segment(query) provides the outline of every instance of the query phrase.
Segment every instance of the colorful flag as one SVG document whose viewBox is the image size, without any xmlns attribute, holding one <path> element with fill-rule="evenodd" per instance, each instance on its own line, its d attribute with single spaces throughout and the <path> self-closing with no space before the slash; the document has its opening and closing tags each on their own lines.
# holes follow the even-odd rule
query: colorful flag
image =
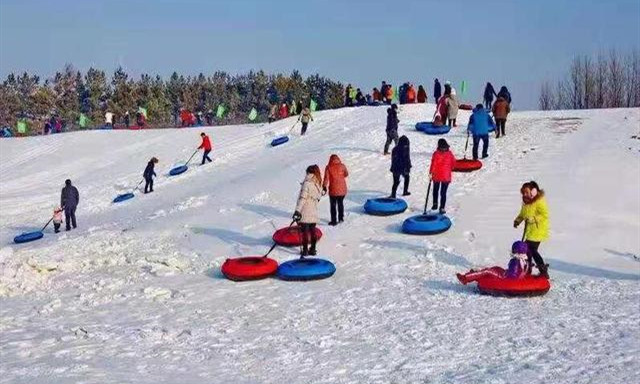
<svg viewBox="0 0 640 384">
<path fill-rule="evenodd" d="M 251 108 L 253 109 L 251 110 L 248 117 L 250 121 L 254 121 L 257 117 L 257 112 L 255 108 Z"/>
<path fill-rule="evenodd" d="M 144 114 L 142 115 L 146 118 L 144 119 L 148 119 L 147 110 L 146 108 L 140 107 L 139 106 L 138 111 L 139 113 Z"/>
<path fill-rule="evenodd" d="M 81 128 L 86 128 L 89 122 L 89 120 L 85 114 L 81 113 L 78 120 L 78 123 Z"/>
<path fill-rule="evenodd" d="M 19 120 L 17 123 L 17 131 L 22 134 L 25 134 L 27 130 L 27 122 L 24 120 Z"/>
<path fill-rule="evenodd" d="M 224 106 L 223 105 L 219 105 L 217 108 L 216 117 L 218 118 L 222 118 L 226 110 Z"/>
<path fill-rule="evenodd" d="M 311 98 L 310 105 L 310 110 L 313 111 L 311 112 L 316 111 L 317 107 L 317 103 L 312 99 Z"/>
<path fill-rule="evenodd" d="M 399 100 L 399 91 L 397 86 L 395 90 L 391 90 L 393 91 L 392 102 L 393 102 L 397 103 Z"/>
<path fill-rule="evenodd" d="M 350 99 L 355 100 L 357 94 L 357 90 L 353 88 L 351 88 L 349 93 L 349 97 Z"/>
<path fill-rule="evenodd" d="M 461 84 L 461 94 L 464 95 L 466 94 L 467 86 L 467 85 L 466 81 L 463 80 Z"/>
</svg>

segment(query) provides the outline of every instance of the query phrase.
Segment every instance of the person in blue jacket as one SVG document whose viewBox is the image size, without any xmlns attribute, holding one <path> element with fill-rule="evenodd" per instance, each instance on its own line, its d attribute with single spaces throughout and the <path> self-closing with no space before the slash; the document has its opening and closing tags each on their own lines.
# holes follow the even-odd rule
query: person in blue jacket
<svg viewBox="0 0 640 384">
<path fill-rule="evenodd" d="M 467 131 L 473 135 L 473 147 L 472 151 L 474 160 L 478 160 L 478 147 L 481 139 L 483 143 L 482 159 L 488 157 L 489 137 L 489 131 L 491 127 L 495 127 L 495 124 L 487 111 L 482 104 L 477 104 L 469 120 Z"/>
</svg>

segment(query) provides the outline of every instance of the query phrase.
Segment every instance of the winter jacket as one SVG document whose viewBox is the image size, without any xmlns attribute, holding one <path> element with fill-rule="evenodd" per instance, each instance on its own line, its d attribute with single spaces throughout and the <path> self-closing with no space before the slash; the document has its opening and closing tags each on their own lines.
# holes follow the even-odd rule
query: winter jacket
<svg viewBox="0 0 640 384">
<path fill-rule="evenodd" d="M 374 89 L 373 94 L 373 100 L 380 101 L 382 100 L 380 92 L 376 89 Z"/>
<path fill-rule="evenodd" d="M 398 125 L 399 121 L 397 115 L 397 111 L 392 108 L 388 108 L 387 111 L 387 117 L 386 132 L 392 133 L 393 132 L 397 132 L 398 128 Z"/>
<path fill-rule="evenodd" d="M 479 136 L 488 135 L 490 127 L 495 127 L 495 123 L 493 121 L 491 117 L 484 108 L 480 108 L 473 111 L 468 124 L 468 131 L 474 136 Z"/>
<path fill-rule="evenodd" d="M 510 106 L 508 102 L 503 98 L 499 97 L 492 107 L 492 111 L 495 119 L 506 119 L 508 114 L 510 113 Z"/>
<path fill-rule="evenodd" d="M 410 86 L 407 90 L 406 100 L 407 98 L 407 103 L 415 103 L 416 101 L 416 92 L 414 88 L 415 87 Z"/>
<path fill-rule="evenodd" d="M 505 99 L 510 105 L 512 101 L 510 93 L 506 87 L 502 87 L 497 96 L 498 98 L 501 97 Z"/>
<path fill-rule="evenodd" d="M 393 100 L 394 93 L 393 88 L 389 85 L 387 85 L 385 92 L 385 98 L 388 100 Z"/>
<path fill-rule="evenodd" d="M 493 100 L 494 96 L 496 96 L 496 93 L 492 85 L 490 83 L 485 87 L 484 94 L 484 100 L 491 101 Z"/>
<path fill-rule="evenodd" d="M 105 123 L 108 124 L 113 124 L 113 113 L 109 112 L 106 112 L 105 115 Z"/>
<path fill-rule="evenodd" d="M 526 254 L 524 255 L 514 255 L 510 260 L 506 271 L 504 277 L 510 279 L 517 279 L 522 278 L 526 276 L 530 268 L 529 268 Z"/>
<path fill-rule="evenodd" d="M 302 111 L 300 118 L 301 122 L 304 123 L 309 123 L 310 120 L 313 120 L 310 109 L 307 107 L 305 107 Z"/>
<path fill-rule="evenodd" d="M 515 220 L 518 224 L 524 221 L 526 225 L 524 239 L 530 241 L 541 242 L 547 240 L 549 237 L 549 211 L 543 191 L 540 191 L 531 203 L 523 203 L 519 214 Z"/>
<path fill-rule="evenodd" d="M 447 113 L 447 96 L 441 96 L 439 100 L 438 98 L 436 113 L 439 114 L 445 124 L 446 124 Z"/>
<path fill-rule="evenodd" d="M 402 145 L 400 143 L 393 148 L 391 156 L 391 166 L 390 171 L 393 173 L 397 173 L 405 175 L 410 173 L 410 170 L 412 166 L 410 156 L 410 145 Z"/>
<path fill-rule="evenodd" d="M 287 118 L 289 114 L 288 108 L 286 104 L 284 104 L 280 107 L 279 112 L 279 117 L 282 119 Z"/>
<path fill-rule="evenodd" d="M 451 182 L 452 178 L 452 171 L 455 164 L 455 158 L 453 154 L 450 150 L 436 150 L 433 154 L 431 160 L 430 171 L 429 171 L 432 176 L 432 180 L 435 182 Z"/>
<path fill-rule="evenodd" d="M 434 100 L 438 101 L 440 98 L 442 94 L 442 90 L 441 85 L 439 81 L 435 81 L 434 86 Z"/>
<path fill-rule="evenodd" d="M 62 189 L 61 194 L 61 202 L 60 206 L 66 208 L 74 208 L 78 206 L 79 200 L 79 193 L 76 187 L 72 185 L 67 185 Z"/>
<path fill-rule="evenodd" d="M 197 148 L 199 149 L 203 149 L 206 151 L 210 151 L 212 148 L 211 144 L 211 140 L 209 140 L 209 136 L 205 135 L 204 136 L 202 139 L 202 144 Z"/>
<path fill-rule="evenodd" d="M 271 106 L 270 111 L 269 117 L 274 118 L 274 120 L 277 116 L 277 107 L 275 104 Z"/>
<path fill-rule="evenodd" d="M 155 163 L 153 161 L 149 161 L 144 171 L 143 176 L 146 179 L 150 179 L 154 176 L 157 176 L 154 170 Z"/>
<path fill-rule="evenodd" d="M 337 155 L 332 155 L 328 164 L 325 169 L 323 185 L 324 189 L 328 187 L 329 196 L 345 196 L 347 193 L 347 186 L 346 179 L 349 175 L 346 167 Z"/>
<path fill-rule="evenodd" d="M 417 102 L 420 103 L 426 103 L 427 99 L 427 95 L 425 90 L 421 87 L 419 87 L 417 94 Z"/>
<path fill-rule="evenodd" d="M 322 195 L 322 190 L 320 185 L 316 183 L 315 176 L 312 174 L 307 174 L 303 183 L 302 183 L 295 210 L 301 214 L 300 223 L 318 223 L 318 204 Z"/>
<path fill-rule="evenodd" d="M 447 114 L 449 119 L 456 119 L 457 117 L 459 107 L 459 103 L 456 94 L 452 94 L 447 97 L 446 101 L 447 109 Z"/>
<path fill-rule="evenodd" d="M 58 208 L 54 210 L 53 218 L 53 222 L 57 224 L 62 223 L 63 221 L 63 214 L 62 216 L 63 210 L 60 208 Z"/>
</svg>

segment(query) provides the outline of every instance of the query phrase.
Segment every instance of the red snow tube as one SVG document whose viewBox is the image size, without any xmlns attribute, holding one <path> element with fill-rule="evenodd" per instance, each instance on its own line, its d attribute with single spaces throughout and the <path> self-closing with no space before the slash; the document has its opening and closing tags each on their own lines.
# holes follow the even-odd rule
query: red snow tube
<svg viewBox="0 0 640 384">
<path fill-rule="evenodd" d="M 281 228 L 275 232 L 272 238 L 275 243 L 282 246 L 300 246 L 302 243 L 302 238 L 300 228 L 299 226 L 291 226 L 289 227 Z M 315 229 L 315 234 L 318 241 L 322 236 L 322 232 L 317 226 Z"/>
<path fill-rule="evenodd" d="M 546 278 L 530 275 L 520 279 L 511 279 L 491 277 L 478 280 L 478 288 L 482 293 L 497 296 L 537 296 L 546 294 L 550 288 L 550 281 Z"/>
<path fill-rule="evenodd" d="M 466 159 L 459 159 L 455 161 L 455 163 L 453 169 L 454 172 L 471 172 L 480 169 L 482 166 L 482 162 L 478 160 Z"/>
<path fill-rule="evenodd" d="M 473 107 L 469 104 L 460 104 L 459 107 L 459 109 L 464 110 L 473 110 Z"/>
<path fill-rule="evenodd" d="M 224 262 L 221 268 L 221 272 L 229 279 L 235 281 L 241 281 L 261 279 L 272 275 L 276 273 L 279 264 L 273 259 L 261 256 L 250 256 L 248 257 L 243 257 L 228 259 Z"/>
</svg>

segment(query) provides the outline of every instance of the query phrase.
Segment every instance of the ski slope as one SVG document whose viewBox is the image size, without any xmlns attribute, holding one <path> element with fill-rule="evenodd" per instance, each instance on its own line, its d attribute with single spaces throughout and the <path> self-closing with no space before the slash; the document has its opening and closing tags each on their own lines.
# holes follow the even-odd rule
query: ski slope
<svg viewBox="0 0 640 384">
<path fill-rule="evenodd" d="M 639 383 L 640 377 L 640 139 L 640 109 L 511 113 L 505 138 L 491 139 L 490 155 L 479 172 L 455 175 L 448 195 L 448 214 L 454 224 L 450 231 L 432 238 L 400 234 L 402 220 L 423 210 L 429 160 L 438 138 L 415 131 L 414 124 L 433 116 L 433 105 L 400 106 L 400 133 L 410 137 L 413 166 L 408 212 L 393 217 L 371 217 L 361 211 L 366 199 L 390 194 L 390 158 L 382 155 L 386 107 L 347 108 L 316 113 L 306 136 L 300 137 L 297 125 L 289 143 L 272 149 L 267 143 L 293 126 L 294 117 L 271 124 L 139 131 L 92 131 L 0 141 L 0 383 L 510 383 Z M 224 279 L 218 270 L 227 257 L 264 254 L 270 247 L 273 230 L 289 224 L 305 168 L 317 162 L 323 170 L 332 152 L 339 155 L 350 171 L 345 224 L 329 228 L 328 198 L 319 205 L 323 233 L 318 254 L 333 261 L 338 270 L 331 279 L 303 283 L 266 280 L 238 283 Z M 520 207 L 519 185 L 534 178 L 546 191 L 551 212 L 552 238 L 540 248 L 552 276 L 552 290 L 544 297 L 521 299 L 491 298 L 457 282 L 454 274 L 476 266 L 507 265 L 511 243 L 522 235 L 511 224 Z M 71 178 L 80 191 L 77 230 L 55 234 L 50 226 L 42 240 L 18 246 L 11 242 L 14 235 L 43 226 L 52 213 L 65 179 Z M 111 199 L 137 185 L 148 159 L 157 156 L 155 192 L 115 205 Z M 200 167 L 198 154 L 184 175 L 168 178 L 169 168 L 186 160 L 200 143 L 199 132 L 208 132 L 214 144 L 213 163 Z M 460 111 L 460 125 L 445 136 L 455 154 L 463 156 L 469 112 Z M 271 255 L 280 262 L 296 257 L 296 249 L 277 248 Z"/>
</svg>

